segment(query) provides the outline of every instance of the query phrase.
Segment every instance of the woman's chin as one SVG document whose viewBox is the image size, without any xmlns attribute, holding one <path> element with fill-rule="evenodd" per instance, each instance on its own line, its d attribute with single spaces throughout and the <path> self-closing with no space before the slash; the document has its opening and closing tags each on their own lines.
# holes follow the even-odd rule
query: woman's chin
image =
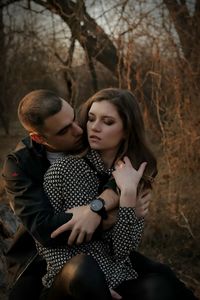
<svg viewBox="0 0 200 300">
<path fill-rule="evenodd" d="M 100 147 L 97 145 L 91 144 L 90 147 L 91 149 L 96 150 L 100 150 Z"/>
</svg>

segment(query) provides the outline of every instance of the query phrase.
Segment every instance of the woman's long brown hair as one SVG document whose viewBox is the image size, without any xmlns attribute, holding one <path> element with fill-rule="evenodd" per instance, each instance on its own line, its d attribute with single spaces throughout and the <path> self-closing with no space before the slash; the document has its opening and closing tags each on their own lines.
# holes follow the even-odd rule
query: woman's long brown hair
<svg viewBox="0 0 200 300">
<path fill-rule="evenodd" d="M 138 169 L 141 163 L 145 161 L 147 165 L 140 183 L 140 189 L 151 188 L 153 180 L 157 173 L 157 164 L 156 159 L 150 149 L 147 143 L 146 138 L 144 123 L 141 111 L 137 100 L 135 96 L 128 90 L 124 90 L 116 88 L 108 88 L 99 91 L 86 101 L 81 107 L 79 111 L 79 121 L 84 131 L 84 141 L 87 146 L 87 129 L 88 113 L 91 107 L 94 102 L 99 102 L 105 100 L 109 102 L 115 106 L 123 123 L 125 134 L 126 137 L 122 143 L 118 152 L 117 159 L 121 159 L 125 156 L 128 156 L 134 168 Z"/>
</svg>

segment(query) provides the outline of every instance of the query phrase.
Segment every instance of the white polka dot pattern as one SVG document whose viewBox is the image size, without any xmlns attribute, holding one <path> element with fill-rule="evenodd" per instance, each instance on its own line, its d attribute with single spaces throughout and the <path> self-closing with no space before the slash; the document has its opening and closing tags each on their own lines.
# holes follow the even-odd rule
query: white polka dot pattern
<svg viewBox="0 0 200 300">
<path fill-rule="evenodd" d="M 46 248 L 36 242 L 39 253 L 46 259 L 48 268 L 47 273 L 43 278 L 43 283 L 45 287 L 50 287 L 55 276 L 67 260 L 80 253 L 84 253 L 88 255 L 92 255 L 96 260 L 104 273 L 109 287 L 113 288 L 120 284 L 122 281 L 137 278 L 137 273 L 133 268 L 128 256 L 131 250 L 135 249 L 140 241 L 144 223 L 142 219 L 138 220 L 135 215 L 134 209 L 121 207 L 118 214 L 118 218 L 116 223 L 111 230 L 104 232 L 100 238 L 93 240 L 88 243 L 84 243 L 78 246 L 74 245 L 70 247 L 68 245 L 55 248 Z M 44 181 L 44 188 L 56 213 L 63 211 L 76 206 L 86 205 L 93 199 L 98 196 L 98 192 L 99 180 L 96 172 L 86 163 L 84 159 L 76 158 L 72 156 L 68 156 L 58 160 L 50 167 L 45 176 Z M 111 173 L 111 170 L 105 170 L 100 157 L 96 152 L 92 150 L 86 155 L 99 172 Z"/>
</svg>

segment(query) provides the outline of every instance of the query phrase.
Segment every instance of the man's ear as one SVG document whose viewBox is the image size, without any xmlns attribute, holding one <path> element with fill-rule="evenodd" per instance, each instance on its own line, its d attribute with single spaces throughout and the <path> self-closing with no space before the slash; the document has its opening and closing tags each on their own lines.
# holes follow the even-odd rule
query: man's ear
<svg viewBox="0 0 200 300">
<path fill-rule="evenodd" d="M 44 144 L 45 141 L 43 136 L 38 133 L 34 132 L 33 132 L 29 133 L 29 134 L 32 140 L 40 144 Z"/>
</svg>

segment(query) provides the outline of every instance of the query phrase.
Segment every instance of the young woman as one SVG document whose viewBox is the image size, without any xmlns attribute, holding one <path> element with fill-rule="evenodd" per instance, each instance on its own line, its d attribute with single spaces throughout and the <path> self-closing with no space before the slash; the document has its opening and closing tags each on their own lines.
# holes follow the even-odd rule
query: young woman
<svg viewBox="0 0 200 300">
<path fill-rule="evenodd" d="M 92 200 L 99 194 L 102 178 L 114 178 L 120 195 L 118 217 L 115 225 L 109 230 L 100 234 L 94 240 L 77 245 L 68 245 L 55 248 L 46 248 L 37 243 L 39 253 L 46 259 L 48 267 L 47 272 L 43 279 L 43 283 L 46 289 L 45 299 L 110 299 L 114 298 L 119 299 L 157 299 L 168 300 L 176 299 L 173 288 L 166 280 L 157 278 L 156 285 L 145 278 L 139 277 L 130 259 L 129 255 L 139 244 L 143 232 L 144 219 L 137 217 L 137 196 L 146 189 L 151 188 L 152 182 L 157 172 L 155 158 L 147 146 L 143 121 L 138 102 L 130 91 L 110 88 L 99 91 L 82 106 L 80 113 L 80 121 L 83 128 L 87 128 L 85 139 L 85 152 L 77 156 L 67 156 L 54 163 L 47 172 L 44 181 L 44 188 L 56 213 L 81 205 L 90 205 L 90 209 L 102 219 L 106 218 L 106 211 L 102 199 Z M 81 259 L 84 255 L 89 259 L 84 259 L 84 268 L 91 269 L 92 278 L 88 278 L 88 285 L 82 286 L 81 275 L 77 277 L 77 270 L 81 265 Z M 67 268 L 68 260 L 74 260 L 74 267 Z M 72 282 L 75 276 L 77 281 Z"/>
</svg>

